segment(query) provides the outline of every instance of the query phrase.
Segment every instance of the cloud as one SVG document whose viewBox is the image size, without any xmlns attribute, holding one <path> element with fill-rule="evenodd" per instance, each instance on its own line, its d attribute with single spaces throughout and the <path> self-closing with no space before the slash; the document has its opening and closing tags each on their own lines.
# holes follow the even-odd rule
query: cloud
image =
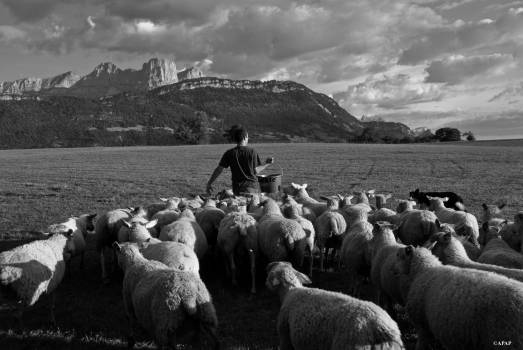
<svg viewBox="0 0 523 350">
<path fill-rule="evenodd" d="M 27 34 L 25 31 L 21 30 L 16 27 L 7 25 L 0 25 L 0 41 L 9 42 L 15 41 L 16 40 L 25 38 Z"/>
<path fill-rule="evenodd" d="M 216 0 L 208 1 L 210 0 L 149 0 L 110 0 L 105 2 L 105 7 L 109 15 L 118 16 L 126 20 L 131 20 L 144 19 L 154 21 L 176 22 L 185 21 L 192 21 L 197 23 L 201 23 L 208 19 L 210 15 L 222 1 Z"/>
<path fill-rule="evenodd" d="M 442 26 L 422 35 L 418 36 L 410 46 L 402 51 L 398 61 L 399 64 L 406 64 L 413 65 L 421 63 L 428 60 L 433 60 L 445 55 L 458 53 L 475 48 L 483 47 L 495 44 L 512 37 L 516 37 L 523 34 L 523 13 L 512 9 L 495 19 L 466 22 L 460 20 Z"/>
<path fill-rule="evenodd" d="M 489 101 L 490 102 L 494 102 L 494 101 L 506 99 L 509 100 L 513 98 L 520 100 L 522 100 L 523 98 L 523 82 L 520 82 L 519 85 L 510 86 L 504 89 L 498 94 L 492 97 Z"/>
<path fill-rule="evenodd" d="M 264 81 L 277 80 L 288 80 L 290 79 L 290 75 L 287 69 L 285 68 L 280 68 L 276 70 L 269 73 L 260 79 L 260 80 Z"/>
<path fill-rule="evenodd" d="M 453 55 L 441 60 L 432 61 L 426 69 L 428 75 L 425 80 L 426 82 L 437 83 L 443 83 L 456 84 L 460 83 L 468 78 L 490 73 L 496 69 L 503 66 L 510 65 L 513 61 L 513 56 L 506 54 L 492 54 L 490 55 L 472 56 L 466 57 L 462 55 Z"/>
<path fill-rule="evenodd" d="M 0 0 L 0 3 L 7 7 L 12 14 L 20 21 L 32 21 L 39 20 L 46 17 L 53 11 L 60 1 L 54 0 Z"/>
<path fill-rule="evenodd" d="M 375 106 L 380 108 L 393 109 L 403 108 L 408 105 L 432 101 L 437 101 L 441 99 L 443 95 L 440 84 L 428 84 L 417 80 L 406 74 L 400 74 L 393 76 L 384 76 L 376 79 L 370 78 L 363 82 L 355 85 L 349 86 L 345 92 L 334 94 L 335 99 L 340 100 L 349 105 L 354 104 Z"/>
</svg>

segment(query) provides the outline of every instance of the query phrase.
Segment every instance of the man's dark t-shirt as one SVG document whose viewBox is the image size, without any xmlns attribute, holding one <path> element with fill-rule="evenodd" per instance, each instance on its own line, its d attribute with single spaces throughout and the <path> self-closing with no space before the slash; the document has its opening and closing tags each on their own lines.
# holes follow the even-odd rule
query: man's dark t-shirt
<svg viewBox="0 0 523 350">
<path fill-rule="evenodd" d="M 232 175 L 233 189 L 235 193 L 241 192 L 241 188 L 251 187 L 256 188 L 258 184 L 255 167 L 262 165 L 260 159 L 256 151 L 250 147 L 242 146 L 238 146 L 226 151 L 223 155 L 219 163 L 221 167 L 226 168 L 230 167 Z"/>
</svg>

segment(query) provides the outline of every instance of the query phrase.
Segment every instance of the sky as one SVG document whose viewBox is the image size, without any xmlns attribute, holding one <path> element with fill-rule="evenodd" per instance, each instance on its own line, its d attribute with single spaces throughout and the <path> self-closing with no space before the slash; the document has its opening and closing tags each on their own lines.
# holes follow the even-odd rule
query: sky
<svg viewBox="0 0 523 350">
<path fill-rule="evenodd" d="M 174 59 L 179 69 L 195 65 L 207 75 L 234 79 L 293 80 L 330 96 L 356 117 L 366 116 L 401 122 L 413 128 L 424 126 L 433 129 L 447 126 L 473 132 L 478 139 L 523 138 L 523 1 L 497 0 L 297 0 L 0 0 L 0 82 L 27 77 L 50 77 L 70 70 L 85 75 L 101 62 L 112 62 L 121 68 L 140 68 L 142 63 L 153 57 Z"/>
</svg>

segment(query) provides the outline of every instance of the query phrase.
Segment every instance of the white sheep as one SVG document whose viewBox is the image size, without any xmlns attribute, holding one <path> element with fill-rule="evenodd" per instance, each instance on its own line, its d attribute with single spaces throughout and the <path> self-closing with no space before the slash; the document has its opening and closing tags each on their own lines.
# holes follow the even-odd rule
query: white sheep
<svg viewBox="0 0 523 350">
<path fill-rule="evenodd" d="M 328 350 L 383 349 L 394 350 L 404 349 L 399 328 L 394 320 L 380 307 L 370 302 L 357 299 L 340 293 L 314 288 L 307 288 L 302 285 L 312 283 L 307 276 L 293 269 L 289 263 L 281 262 L 274 262 L 267 267 L 268 273 L 266 285 L 271 291 L 278 293 L 281 302 L 281 306 L 278 316 L 277 327 L 279 339 L 279 349 L 284 350 L 298 349 L 303 350 Z"/>
<path fill-rule="evenodd" d="M 261 203 L 264 209 L 264 215 L 260 218 L 258 226 L 258 241 L 260 250 L 263 255 L 269 262 L 285 260 L 291 260 L 297 266 L 302 268 L 307 244 L 307 236 L 301 225 L 295 221 L 284 217 L 277 203 L 271 199 L 267 199 Z"/>
<path fill-rule="evenodd" d="M 311 209 L 316 217 L 322 214 L 327 209 L 327 205 L 325 202 L 321 202 L 309 196 L 306 190 L 308 184 L 299 185 L 291 182 L 291 186 L 295 195 L 294 197 L 297 202 L 301 204 L 305 207 Z"/>
<path fill-rule="evenodd" d="M 409 245 L 398 253 L 395 269 L 396 273 L 403 276 L 402 287 L 406 296 L 406 310 L 409 318 L 415 327 L 418 335 L 416 349 L 428 349 L 432 339 L 436 340 L 447 350 L 469 349 L 491 349 L 497 342 L 508 341 L 513 349 L 522 349 L 523 343 L 523 284 L 519 282 L 494 273 L 444 265 L 425 248 L 415 248 Z"/>
<path fill-rule="evenodd" d="M 156 220 L 157 222 L 156 226 L 154 227 L 156 236 L 157 237 L 159 233 L 162 229 L 165 226 L 177 220 L 180 216 L 181 212 L 176 208 L 167 208 L 156 212 L 153 216 L 152 214 L 151 220 Z"/>
<path fill-rule="evenodd" d="M 511 248 L 501 237 L 499 227 L 495 226 L 488 226 L 486 237 L 486 244 L 483 249 L 481 255 L 478 257 L 477 262 L 502 266 L 508 268 L 512 268 L 523 269 L 523 254 L 520 253 Z"/>
<path fill-rule="evenodd" d="M 371 257 L 369 247 L 369 243 L 373 236 L 373 225 L 368 222 L 368 214 L 367 210 L 361 210 L 361 208 L 352 209 L 347 211 L 351 217 L 351 224 L 347 230 L 341 246 L 341 260 L 348 277 L 351 286 L 349 291 L 351 295 L 358 296 L 363 283 L 370 273 Z"/>
<path fill-rule="evenodd" d="M 198 195 L 196 195 L 192 197 L 194 198 L 181 198 L 179 205 L 179 209 L 183 211 L 183 210 L 188 209 L 194 210 L 200 208 L 201 208 L 204 203 L 204 200 Z"/>
<path fill-rule="evenodd" d="M 421 245 L 435 233 L 440 231 L 440 224 L 438 218 L 433 212 L 426 210 L 411 209 L 401 214 L 400 224 L 397 230 L 397 234 L 402 243 L 409 245 L 413 245 L 417 246 Z"/>
<path fill-rule="evenodd" d="M 213 199 L 209 199 L 205 201 L 205 202 L 200 211 L 195 214 L 196 220 L 204 232 L 207 239 L 208 244 L 215 247 L 221 220 L 225 217 L 225 212 L 222 210 L 216 207 L 216 203 Z"/>
<path fill-rule="evenodd" d="M 134 329 L 137 324 L 145 329 L 159 347 L 167 347 L 176 348 L 177 343 L 200 342 L 200 349 L 220 349 L 216 334 L 217 324 L 216 312 L 209 293 L 206 287 L 197 274 L 170 268 L 162 263 L 145 259 L 135 244 L 119 244 L 115 242 L 114 247 L 117 252 L 118 262 L 124 273 L 122 292 L 125 312 L 129 322 L 130 330 L 128 347 L 134 347 Z"/>
<path fill-rule="evenodd" d="M 19 322 L 21 328 L 23 328 L 23 312 L 37 302 L 42 294 L 51 294 L 50 307 L 50 320 L 52 324 L 56 323 L 54 314 L 55 296 L 53 292 L 63 279 L 66 268 L 66 261 L 70 259 L 75 250 L 72 229 L 65 234 L 57 233 L 44 240 L 37 240 L 0 253 L 0 297 L 2 308 L 14 309 L 14 313 Z"/>
<path fill-rule="evenodd" d="M 314 249 L 314 244 L 316 237 L 316 233 L 315 228 L 313 223 L 304 217 L 300 213 L 299 206 L 297 203 L 284 207 L 283 212 L 284 216 L 289 219 L 294 220 L 300 224 L 304 231 L 306 235 L 306 249 L 310 254 L 308 275 L 312 277 L 313 257 L 312 253 Z"/>
<path fill-rule="evenodd" d="M 75 255 L 80 255 L 80 265 L 83 270 L 84 266 L 84 258 L 86 246 L 86 242 L 88 233 L 94 231 L 94 218 L 98 215 L 96 213 L 92 214 L 84 214 L 77 217 L 75 216 L 71 217 L 62 223 L 49 225 L 46 231 L 52 234 L 55 233 L 66 233 L 72 230 L 75 249 Z"/>
<path fill-rule="evenodd" d="M 434 255 L 438 257 L 441 262 L 446 265 L 451 265 L 466 268 L 472 268 L 478 270 L 494 272 L 519 281 L 523 283 L 523 270 L 506 268 L 500 266 L 476 262 L 471 260 L 468 256 L 463 245 L 458 238 L 452 235 L 451 233 L 440 232 L 433 235 L 425 245 Z"/>
<path fill-rule="evenodd" d="M 118 231 L 117 240 L 119 242 L 141 242 L 145 241 L 153 236 L 150 231 L 152 229 L 157 225 L 157 220 L 148 221 L 145 217 L 133 217 L 130 220 L 122 219 L 122 225 Z"/>
<path fill-rule="evenodd" d="M 173 241 L 185 244 L 195 251 L 196 254 L 200 260 L 202 260 L 208 249 L 207 239 L 204 232 L 196 221 L 195 217 L 191 210 L 185 208 L 182 212 L 178 220 L 164 227 L 160 232 L 159 239 L 163 241 Z"/>
<path fill-rule="evenodd" d="M 523 253 L 523 210 L 514 215 L 514 222 L 502 222 L 500 233 L 501 237 L 505 240 L 510 247 L 519 252 Z"/>
<path fill-rule="evenodd" d="M 462 211 L 457 211 L 451 208 L 444 207 L 444 202 L 448 201 L 448 197 L 443 198 L 437 197 L 428 197 L 430 202 L 430 208 L 436 215 L 440 222 L 454 224 L 457 235 L 468 236 L 470 241 L 478 247 L 480 246 L 478 241 L 479 235 L 479 227 L 477 219 L 473 214 Z"/>
<path fill-rule="evenodd" d="M 144 208 L 148 218 L 152 219 L 154 215 L 158 212 L 162 210 L 169 209 L 178 209 L 179 203 L 180 205 L 181 198 L 177 197 L 170 197 L 166 198 L 162 197 L 160 199 L 161 202 L 157 203 L 153 203 L 145 206 Z"/>
<path fill-rule="evenodd" d="M 316 244 L 320 251 L 320 270 L 324 271 L 324 258 L 330 248 L 332 251 L 332 256 L 334 257 L 341 247 L 345 233 L 347 230 L 347 223 L 345 218 L 339 210 L 339 202 L 335 199 L 329 198 L 327 202 L 327 210 L 325 211 L 316 219 L 315 226 L 317 234 L 316 237 Z"/>
<path fill-rule="evenodd" d="M 123 226 L 123 220 L 127 220 L 132 218 L 132 210 L 128 209 L 116 209 L 107 212 L 98 217 L 95 226 L 96 249 L 100 256 L 101 276 L 103 282 L 107 284 L 108 280 L 106 266 L 106 259 L 105 252 L 106 248 L 110 248 L 112 243 L 118 240 L 118 233 Z M 113 270 L 116 265 L 113 264 Z M 111 253 L 115 253 L 112 249 Z"/>
<path fill-rule="evenodd" d="M 241 213 L 233 212 L 226 215 L 221 221 L 218 232 L 217 239 L 217 246 L 226 259 L 225 266 L 231 277 L 233 286 L 237 286 L 236 265 L 236 261 L 242 258 L 243 253 L 247 253 L 250 268 L 251 280 L 251 293 L 256 293 L 256 258 L 258 251 L 258 235 L 257 222 L 253 217 L 246 213 Z"/>
<path fill-rule="evenodd" d="M 142 242 L 139 244 L 140 252 L 146 259 L 158 261 L 168 266 L 168 267 L 190 272 L 199 273 L 199 261 L 194 251 L 189 247 L 181 243 L 168 241 L 159 241 L 154 243 L 146 242 Z"/>
<path fill-rule="evenodd" d="M 401 292 L 399 278 L 393 274 L 393 268 L 396 260 L 396 256 L 399 250 L 406 246 L 397 242 L 393 230 L 395 227 L 394 225 L 386 222 L 379 222 L 374 225 L 373 236 L 369 244 L 370 254 L 372 258 L 371 263 L 370 279 L 373 284 L 378 290 L 378 303 L 386 309 L 390 314 L 394 313 L 393 303 L 404 305 L 404 301 Z"/>
</svg>

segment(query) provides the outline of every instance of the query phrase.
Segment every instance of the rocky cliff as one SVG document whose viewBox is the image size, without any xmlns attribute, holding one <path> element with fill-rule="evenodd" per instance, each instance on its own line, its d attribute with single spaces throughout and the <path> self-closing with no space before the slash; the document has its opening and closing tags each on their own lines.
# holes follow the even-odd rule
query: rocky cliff
<svg viewBox="0 0 523 350">
<path fill-rule="evenodd" d="M 48 95 L 63 95 L 85 97 L 98 97 L 117 94 L 128 91 L 147 91 L 162 86 L 175 83 L 181 80 L 199 78 L 203 76 L 202 72 L 192 66 L 178 72 L 174 61 L 163 59 L 154 58 L 143 64 L 142 69 L 122 69 L 109 62 L 102 63 L 95 67 L 93 71 L 82 77 L 70 72 L 49 78 L 26 78 L 8 82 L 0 82 L 0 99 L 10 99 L 17 95 L 31 94 Z"/>
</svg>

